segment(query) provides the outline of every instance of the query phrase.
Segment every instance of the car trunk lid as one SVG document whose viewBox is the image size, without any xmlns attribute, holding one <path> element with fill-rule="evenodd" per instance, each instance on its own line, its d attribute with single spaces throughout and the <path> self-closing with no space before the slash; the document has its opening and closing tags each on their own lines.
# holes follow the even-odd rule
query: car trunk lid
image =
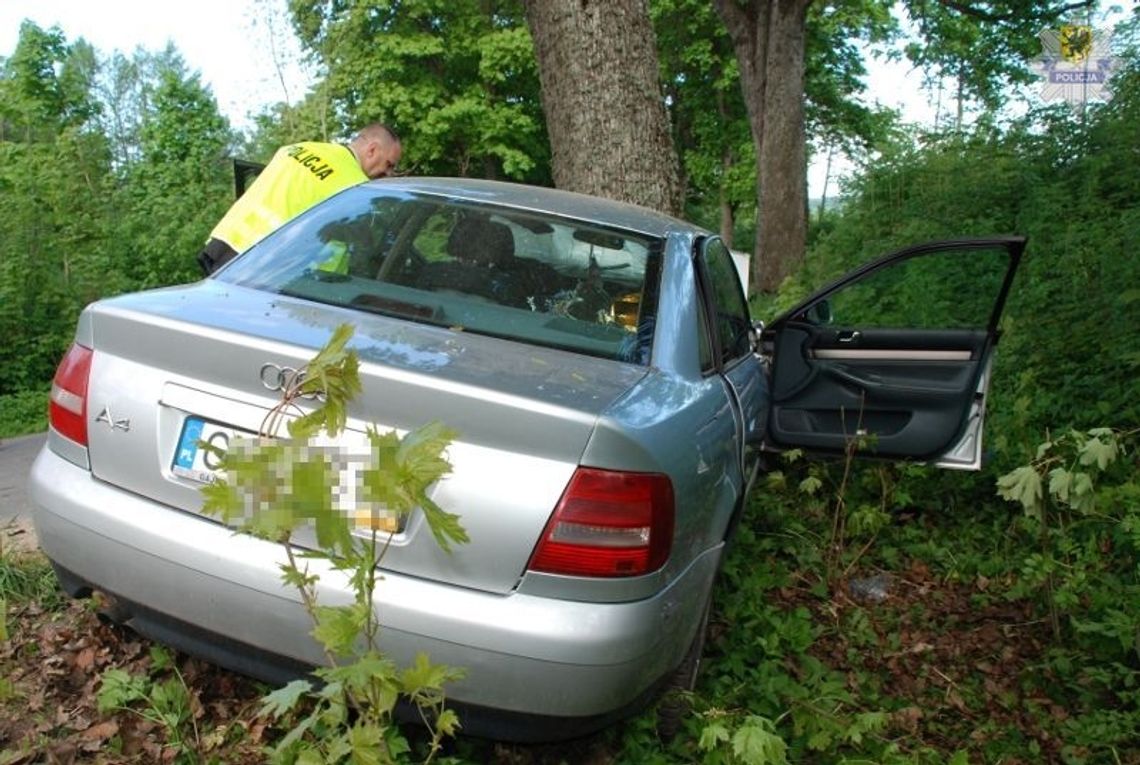
<svg viewBox="0 0 1140 765">
<path fill-rule="evenodd" d="M 366 427 L 404 432 L 437 420 L 458 433 L 446 452 L 454 470 L 428 492 L 444 510 L 458 514 L 471 540 L 448 554 L 439 548 L 418 512 L 392 540 L 382 566 L 395 571 L 497 592 L 509 591 L 517 582 L 555 504 L 576 467 L 599 415 L 645 375 L 645 368 L 287 298 L 206 281 L 198 285 L 127 296 L 96 304 L 88 311 L 95 354 L 88 389 L 90 468 L 99 479 L 183 510 L 197 512 L 201 506 L 200 483 L 174 471 L 177 447 L 189 417 L 215 428 L 250 433 L 260 430 L 266 414 L 280 399 L 279 383 L 313 357 L 339 324 L 350 321 L 357 328 L 350 346 L 359 354 L 362 393 L 350 403 L 346 443 L 361 443 Z"/>
</svg>

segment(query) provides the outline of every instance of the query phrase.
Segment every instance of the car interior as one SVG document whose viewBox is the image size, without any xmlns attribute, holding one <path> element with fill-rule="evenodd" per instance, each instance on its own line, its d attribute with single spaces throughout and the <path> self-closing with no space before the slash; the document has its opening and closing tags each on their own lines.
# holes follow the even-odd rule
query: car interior
<svg viewBox="0 0 1140 765">
<path fill-rule="evenodd" d="M 223 280 L 331 304 L 352 306 L 361 310 L 640 364 L 649 363 L 661 242 L 637 233 L 611 231 L 586 223 L 509 209 L 420 196 L 351 196 L 341 204 L 302 218 L 258 244 L 220 275 Z M 334 265 L 322 259 L 332 243 L 348 257 Z"/>
</svg>

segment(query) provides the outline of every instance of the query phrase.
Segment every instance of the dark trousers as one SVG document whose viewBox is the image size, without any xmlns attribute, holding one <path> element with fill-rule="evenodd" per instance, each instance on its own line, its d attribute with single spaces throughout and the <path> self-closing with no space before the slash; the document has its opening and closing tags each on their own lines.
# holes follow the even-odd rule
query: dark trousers
<svg viewBox="0 0 1140 765">
<path fill-rule="evenodd" d="M 224 241 L 216 238 L 211 238 L 196 258 L 203 271 L 204 275 L 209 275 L 237 255 L 236 251 Z"/>
</svg>

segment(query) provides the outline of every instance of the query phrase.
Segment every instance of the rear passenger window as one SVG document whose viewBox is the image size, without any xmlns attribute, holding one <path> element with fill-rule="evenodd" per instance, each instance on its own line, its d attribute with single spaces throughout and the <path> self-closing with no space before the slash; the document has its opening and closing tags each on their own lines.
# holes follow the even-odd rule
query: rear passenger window
<svg viewBox="0 0 1140 765">
<path fill-rule="evenodd" d="M 709 297 L 713 320 L 712 330 L 715 334 L 724 363 L 728 364 L 751 353 L 751 318 L 735 265 L 730 252 L 720 239 L 712 238 L 705 242 L 701 256 Z"/>
</svg>

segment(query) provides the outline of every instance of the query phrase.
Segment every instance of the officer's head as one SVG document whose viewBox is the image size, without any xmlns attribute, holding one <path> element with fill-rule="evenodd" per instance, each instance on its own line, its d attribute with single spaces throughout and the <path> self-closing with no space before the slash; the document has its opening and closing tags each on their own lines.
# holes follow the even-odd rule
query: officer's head
<svg viewBox="0 0 1140 765">
<path fill-rule="evenodd" d="M 360 130 L 350 144 L 352 150 L 364 173 L 370 178 L 380 178 L 391 174 L 395 169 L 401 157 L 402 149 L 400 140 L 392 129 L 381 123 L 373 123 Z"/>
</svg>

